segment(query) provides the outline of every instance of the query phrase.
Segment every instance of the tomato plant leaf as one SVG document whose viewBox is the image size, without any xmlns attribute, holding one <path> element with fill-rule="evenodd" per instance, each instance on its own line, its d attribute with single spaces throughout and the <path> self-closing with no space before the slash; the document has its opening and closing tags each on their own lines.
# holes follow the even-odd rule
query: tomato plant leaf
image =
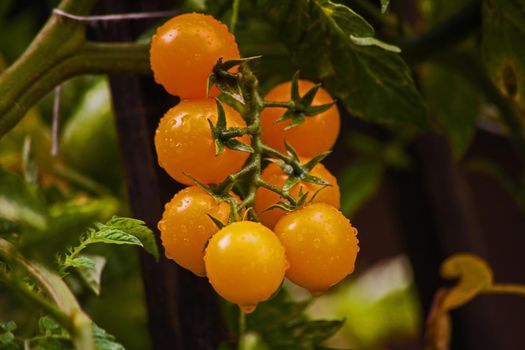
<svg viewBox="0 0 525 350">
<path fill-rule="evenodd" d="M 95 346 L 95 350 L 126 350 L 121 344 L 117 342 L 114 336 L 108 333 L 103 329 L 93 323 L 92 329 Z"/>
<path fill-rule="evenodd" d="M 116 228 L 130 234 L 138 239 L 145 250 L 158 260 L 159 254 L 157 243 L 153 231 L 147 227 L 144 221 L 132 218 L 120 217 L 114 217 L 106 223 L 106 226 Z"/>
<path fill-rule="evenodd" d="M 94 243 L 120 244 L 135 245 L 143 246 L 139 239 L 132 235 L 119 229 L 111 228 L 104 229 L 94 232 L 90 240 Z"/>
<path fill-rule="evenodd" d="M 459 278 L 457 285 L 452 288 L 445 297 L 442 303 L 444 309 L 447 310 L 453 309 L 463 305 L 472 299 L 481 292 L 491 286 L 493 282 L 493 275 L 492 271 L 486 262 L 476 255 L 465 253 L 457 253 L 446 259 L 441 266 L 441 273 L 442 277 L 450 279 Z"/>
<path fill-rule="evenodd" d="M 483 2 L 482 21 L 482 35 L 481 46 L 482 56 L 491 78 L 501 92 L 514 102 L 518 107 L 522 114 L 525 114 L 525 44 L 525 4 L 518 0 L 495 0 Z"/>
<path fill-rule="evenodd" d="M 79 268 L 79 267 L 90 268 L 94 268 L 96 264 L 94 260 L 86 256 L 77 256 L 79 257 L 69 260 L 67 263 L 69 266 Z"/>
<path fill-rule="evenodd" d="M 16 323 L 12 321 L 7 322 L 0 322 L 0 348 L 8 350 L 16 350 L 20 349 L 18 345 L 15 340 L 15 335 L 14 337 L 13 331 L 15 331 L 17 327 Z"/>
<path fill-rule="evenodd" d="M 306 76 L 310 76 L 323 80 L 326 88 L 341 101 L 352 114 L 373 122 L 388 124 L 411 124 L 427 128 L 429 124 L 425 107 L 412 79 L 410 70 L 397 52 L 397 49 L 374 38 L 374 30 L 364 19 L 345 5 L 334 3 L 328 0 L 258 0 L 259 11 L 272 24 L 291 53 L 295 64 Z"/>
<path fill-rule="evenodd" d="M 79 274 L 82 279 L 86 284 L 96 295 L 100 295 L 101 283 L 101 277 L 102 273 L 107 261 L 106 257 L 89 255 L 85 255 L 78 258 L 84 258 L 90 260 L 90 266 L 85 265 L 77 266 L 77 270 Z"/>
</svg>

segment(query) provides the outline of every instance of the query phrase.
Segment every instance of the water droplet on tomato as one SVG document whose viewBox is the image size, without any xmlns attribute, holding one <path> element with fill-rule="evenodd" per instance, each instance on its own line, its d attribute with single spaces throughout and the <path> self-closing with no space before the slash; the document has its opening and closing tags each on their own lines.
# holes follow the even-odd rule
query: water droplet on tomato
<svg viewBox="0 0 525 350">
<path fill-rule="evenodd" d="M 318 297 L 324 294 L 325 293 L 324 289 L 323 291 L 310 291 L 313 296 Z"/>
<path fill-rule="evenodd" d="M 256 309 L 256 305 L 239 305 L 240 310 L 246 314 L 250 314 L 251 313 Z"/>
</svg>

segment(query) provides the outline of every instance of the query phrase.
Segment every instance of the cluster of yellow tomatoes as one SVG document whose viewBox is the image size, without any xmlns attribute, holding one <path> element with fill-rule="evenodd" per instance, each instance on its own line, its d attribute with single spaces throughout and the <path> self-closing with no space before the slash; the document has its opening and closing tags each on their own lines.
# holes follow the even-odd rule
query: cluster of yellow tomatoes
<svg viewBox="0 0 525 350">
<path fill-rule="evenodd" d="M 195 184 L 193 178 L 206 185 L 219 184 L 231 174 L 241 170 L 250 153 L 226 148 L 217 156 L 210 121 L 215 124 L 219 118 L 215 98 L 220 92 L 214 86 L 208 94 L 207 81 L 218 59 L 225 61 L 239 58 L 240 54 L 234 37 L 225 25 L 208 15 L 192 13 L 174 17 L 158 28 L 151 42 L 150 60 L 155 80 L 164 86 L 168 92 L 181 98 L 181 102 L 167 112 L 161 120 L 155 135 L 155 144 L 159 163 L 174 180 L 189 186 L 176 194 L 166 206 L 162 219 L 158 224 L 166 256 L 199 276 L 207 276 L 214 289 L 226 299 L 239 305 L 244 312 L 251 312 L 259 302 L 266 300 L 278 289 L 285 277 L 316 295 L 322 293 L 352 272 L 358 250 L 357 231 L 339 211 L 340 194 L 336 179 L 320 162 L 309 173 L 333 185 L 327 187 L 307 182 L 299 182 L 288 191 L 294 198 L 303 192 L 316 193 L 308 204 L 289 212 L 277 207 L 266 210 L 281 199 L 279 194 L 267 188 L 259 187 L 256 192 L 254 210 L 261 222 L 240 221 L 227 224 L 232 210 L 232 204 L 219 199 Z M 263 144 L 285 153 L 285 140 L 294 147 L 303 162 L 332 147 L 338 135 L 340 119 L 336 106 L 332 106 L 316 116 L 307 117 L 303 123 L 292 128 L 285 128 L 291 121 L 275 122 L 286 112 L 286 108 L 265 108 L 261 115 L 261 133 Z M 260 174 L 261 179 L 280 189 L 290 176 L 278 164 L 270 163 Z M 291 99 L 291 82 L 276 86 L 265 96 L 266 101 L 286 101 Z M 246 122 L 234 109 L 224 104 L 227 127 L 247 127 Z M 325 90 L 319 89 L 311 105 L 331 104 L 332 98 Z M 304 94 L 315 85 L 311 82 L 299 80 L 299 93 Z M 237 137 L 237 141 L 250 145 L 251 135 Z M 210 216 L 224 223 L 224 227 L 220 229 Z M 233 198 L 240 199 L 232 193 Z"/>
</svg>

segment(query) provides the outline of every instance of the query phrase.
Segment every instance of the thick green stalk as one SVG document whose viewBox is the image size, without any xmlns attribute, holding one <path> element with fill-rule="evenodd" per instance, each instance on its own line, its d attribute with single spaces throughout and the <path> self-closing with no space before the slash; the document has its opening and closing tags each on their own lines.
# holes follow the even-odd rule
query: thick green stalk
<svg viewBox="0 0 525 350">
<path fill-rule="evenodd" d="M 25 296 L 48 313 L 66 329 L 70 332 L 75 348 L 79 350 L 92 350 L 94 346 L 91 328 L 92 323 L 88 316 L 81 309 L 76 299 L 62 279 L 55 273 L 40 265 L 27 260 L 20 255 L 12 244 L 5 240 L 0 238 L 0 256 L 16 269 L 29 276 L 34 283 L 55 303 L 53 304 L 36 292 L 28 289 L 24 285 L 20 283 L 19 279 L 13 280 L 8 276 L 3 276 L 9 284 L 10 288 L 15 288 Z"/>
<path fill-rule="evenodd" d="M 81 74 L 115 73 L 120 72 L 149 73 L 148 44 L 96 43 L 87 42 L 85 38 L 85 24 L 57 15 L 53 14 L 22 56 L 0 76 L 0 138 L 18 123 L 29 109 L 57 85 L 71 77 Z M 88 14 L 95 0 L 65 0 L 58 6 L 62 11 L 78 15 Z"/>
</svg>

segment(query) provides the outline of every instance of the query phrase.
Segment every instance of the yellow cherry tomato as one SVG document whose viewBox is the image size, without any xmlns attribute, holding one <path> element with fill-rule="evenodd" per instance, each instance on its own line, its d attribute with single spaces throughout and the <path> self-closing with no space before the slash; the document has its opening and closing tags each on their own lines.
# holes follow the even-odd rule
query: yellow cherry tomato
<svg viewBox="0 0 525 350">
<path fill-rule="evenodd" d="M 312 202 L 316 203 L 320 202 L 329 204 L 337 208 L 340 208 L 340 192 L 337 180 L 320 162 L 311 170 L 310 174 L 320 178 L 331 184 L 333 186 L 328 186 L 322 189 L 322 185 L 306 182 L 301 182 L 292 187 L 289 192 L 297 199 L 300 191 L 309 192 L 308 200 L 320 189 Z M 261 222 L 269 228 L 273 228 L 277 222 L 286 212 L 279 208 L 274 208 L 270 210 L 265 210 L 282 199 L 278 194 L 260 186 L 256 191 L 255 210 Z M 261 176 L 263 180 L 281 189 L 289 177 L 277 164 L 270 163 L 264 170 Z M 301 159 L 302 163 L 306 163 L 307 159 Z"/>
<path fill-rule="evenodd" d="M 287 110 L 283 108 L 266 108 L 262 111 L 261 116 L 262 139 L 264 143 L 280 151 L 285 152 L 284 140 L 286 140 L 296 150 L 299 155 L 307 157 L 313 157 L 332 148 L 337 138 L 340 128 L 340 116 L 336 106 L 334 105 L 326 111 L 315 116 L 307 117 L 303 123 L 290 129 L 284 130 L 291 122 L 290 120 L 276 123 L 276 120 L 280 118 Z M 289 100 L 291 96 L 291 82 L 285 82 L 271 89 L 265 97 L 265 100 L 270 101 L 284 102 Z M 321 87 L 317 92 L 312 104 L 313 106 L 326 104 L 333 101 L 332 97 Z M 299 80 L 299 93 L 302 96 L 315 85 L 312 81 Z"/>
<path fill-rule="evenodd" d="M 287 259 L 290 265 L 286 273 L 286 277 L 295 284 L 307 289 L 314 295 L 320 295 L 332 286 L 343 280 L 346 276 L 354 271 L 354 266 L 357 254 L 359 250 L 357 235 L 357 231 L 340 211 L 329 205 L 322 203 L 315 203 L 290 213 L 279 220 L 274 230 L 285 248 Z"/>
<path fill-rule="evenodd" d="M 273 232 L 259 223 L 244 221 L 231 224 L 223 228 L 211 238 L 205 252 L 205 264 L 208 278 L 214 289 L 225 299 L 238 305 L 244 312 L 251 313 L 259 302 L 267 300 L 279 287 L 283 281 L 287 265 L 284 248 Z"/>
<path fill-rule="evenodd" d="M 224 223 L 227 223 L 230 213 L 230 205 L 223 201 L 218 201 L 198 186 L 192 186 L 184 189 L 179 192 L 165 205 L 165 209 L 162 217 L 158 224 L 166 256 L 174 261 L 181 266 L 191 271 L 198 276 L 205 276 L 204 253 L 205 244 L 210 237 L 218 231 L 217 227 L 207 214 L 211 215 Z"/>
<path fill-rule="evenodd" d="M 151 41 L 150 54 L 150 64 L 154 74 L 155 81 L 162 85 L 169 93 L 185 99 L 206 98 L 207 81 L 217 60 L 222 57 L 224 61 L 240 58 L 239 51 L 234 37 L 225 25 L 209 15 L 194 13 L 190 13 L 174 17 L 158 28 Z M 218 89 L 212 89 L 212 96 L 218 96 Z"/>
<path fill-rule="evenodd" d="M 155 134 L 155 145 L 160 166 L 165 169 L 172 178 L 181 183 L 190 185 L 194 182 L 185 174 L 189 175 L 205 184 L 218 183 L 225 179 L 230 174 L 240 170 L 249 155 L 248 153 L 225 148 L 218 157 L 215 153 L 215 146 L 208 119 L 216 125 L 217 117 L 217 107 L 214 99 L 202 99 L 198 100 L 185 100 L 169 110 L 161 120 Z M 246 127 L 245 122 L 237 112 L 228 106 L 224 105 L 227 127 Z M 250 136 L 244 135 L 238 139 L 244 143 L 249 144 Z"/>
</svg>

